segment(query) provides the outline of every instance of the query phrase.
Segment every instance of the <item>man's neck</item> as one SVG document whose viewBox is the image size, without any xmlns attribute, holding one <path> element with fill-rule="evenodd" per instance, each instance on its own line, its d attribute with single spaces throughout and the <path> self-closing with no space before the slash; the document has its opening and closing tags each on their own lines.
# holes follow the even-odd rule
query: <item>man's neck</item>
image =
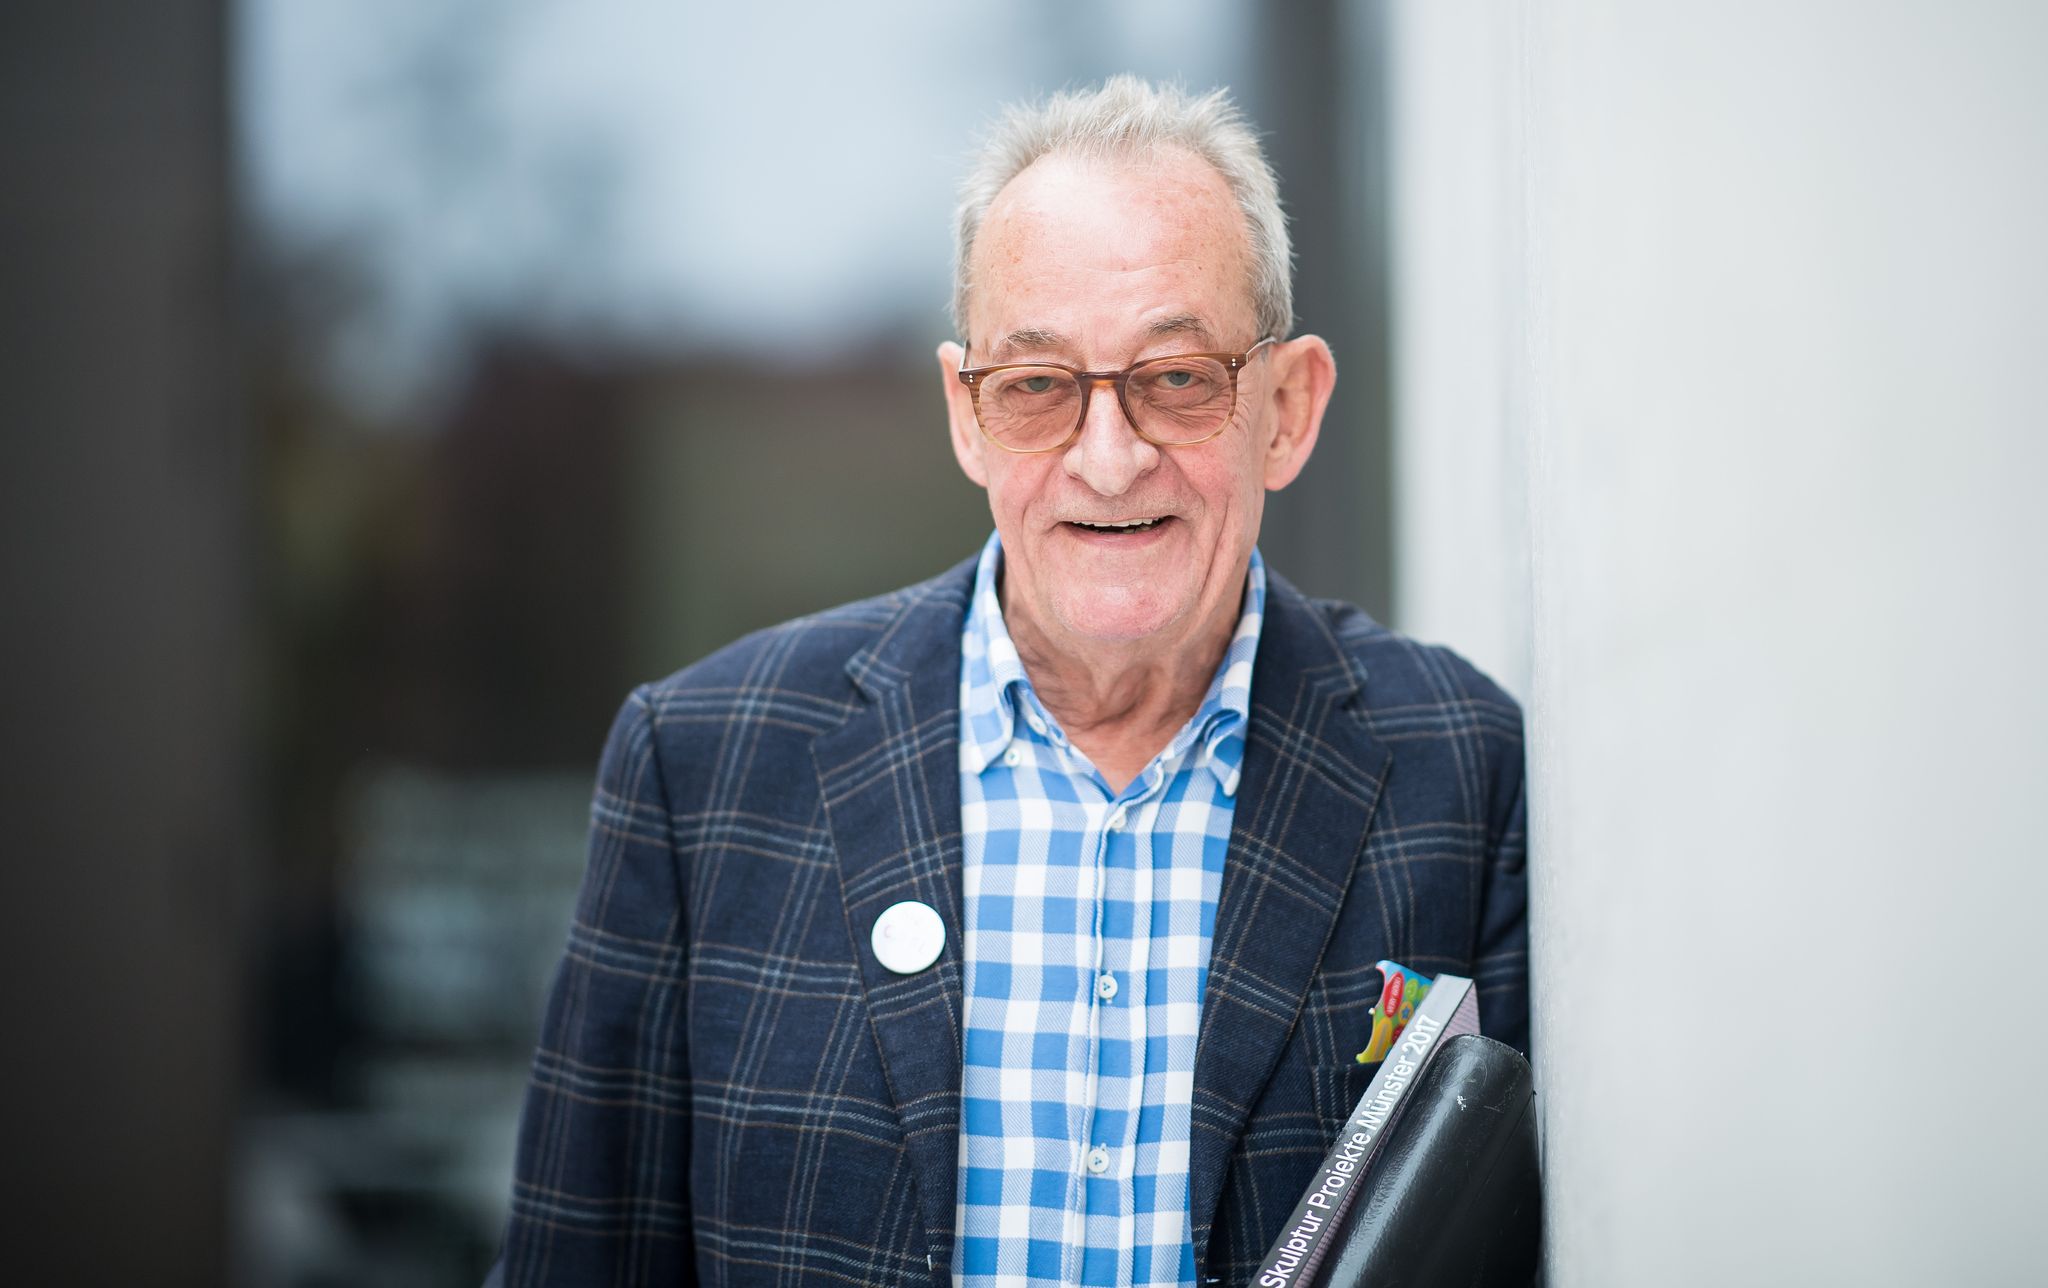
<svg viewBox="0 0 2048 1288">
<path fill-rule="evenodd" d="M 1005 612 L 1005 622 L 1034 692 L 1074 744 L 1092 762 L 1116 792 L 1128 785 L 1201 707 L 1242 613 L 1242 596 L 1226 602 L 1196 629 L 1174 638 L 1121 642 L 1056 640 L 1024 615 Z"/>
</svg>

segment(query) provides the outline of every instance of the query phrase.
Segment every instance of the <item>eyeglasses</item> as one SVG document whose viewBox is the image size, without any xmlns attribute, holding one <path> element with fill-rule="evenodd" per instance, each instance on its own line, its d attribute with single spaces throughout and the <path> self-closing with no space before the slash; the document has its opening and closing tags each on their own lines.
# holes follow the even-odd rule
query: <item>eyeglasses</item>
<svg viewBox="0 0 2048 1288">
<path fill-rule="evenodd" d="M 1091 391 L 1099 384 L 1112 384 L 1127 420 L 1143 439 L 1161 446 L 1197 445 L 1219 435 L 1228 425 L 1235 407 L 1238 374 L 1254 356 L 1277 340 L 1267 336 L 1243 352 L 1177 354 L 1147 359 L 1119 372 L 1089 372 L 1050 363 L 1012 363 L 960 369 L 957 377 L 969 387 L 978 424 L 986 439 L 1008 452 L 1026 454 L 1057 450 L 1076 440 L 1084 423 Z"/>
</svg>

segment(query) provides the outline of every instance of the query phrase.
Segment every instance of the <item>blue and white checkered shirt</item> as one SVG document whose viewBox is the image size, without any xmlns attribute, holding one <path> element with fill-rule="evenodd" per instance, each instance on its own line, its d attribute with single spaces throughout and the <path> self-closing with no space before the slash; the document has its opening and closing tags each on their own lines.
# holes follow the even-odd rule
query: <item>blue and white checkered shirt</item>
<svg viewBox="0 0 2048 1288">
<path fill-rule="evenodd" d="M 966 1286 L 1194 1284 L 1189 1204 L 1190 1110 L 1198 1028 L 1221 878 L 1243 754 L 1251 675 L 1263 617 L 1266 574 L 1254 550 L 1239 623 L 1201 707 L 1128 787 L 1115 793 L 1038 700 L 1005 627 L 996 589 L 1001 545 L 993 535 L 983 550 L 962 642 L 961 792 L 964 857 L 965 1007 L 956 1276 Z"/>
</svg>

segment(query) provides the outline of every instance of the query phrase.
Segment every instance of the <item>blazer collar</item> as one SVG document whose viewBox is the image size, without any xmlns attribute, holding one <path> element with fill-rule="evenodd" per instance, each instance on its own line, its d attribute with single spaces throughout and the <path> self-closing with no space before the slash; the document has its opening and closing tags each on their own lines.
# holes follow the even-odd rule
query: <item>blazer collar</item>
<svg viewBox="0 0 2048 1288">
<path fill-rule="evenodd" d="M 1246 1124 L 1298 1019 L 1364 844 L 1391 757 L 1369 734 L 1357 708 L 1366 678 L 1363 668 L 1340 644 L 1322 613 L 1288 582 L 1270 572 L 1266 622 L 1252 680 L 1248 743 L 1219 900 L 1198 1040 L 1192 1106 L 1190 1203 L 1196 1265 L 1204 1265 L 1225 1174 Z"/>
<path fill-rule="evenodd" d="M 903 593 L 876 641 L 850 658 L 845 671 L 865 701 L 844 724 L 813 743 L 813 760 L 836 854 L 846 919 L 870 1019 L 917 1179 L 920 1206 L 937 1267 L 948 1266 L 954 1237 L 963 997 L 958 708 L 959 641 L 975 565 L 971 560 Z M 881 966 L 868 944 L 881 911 L 903 900 L 920 902 L 939 912 L 946 940 L 935 966 L 907 976 Z"/>
</svg>

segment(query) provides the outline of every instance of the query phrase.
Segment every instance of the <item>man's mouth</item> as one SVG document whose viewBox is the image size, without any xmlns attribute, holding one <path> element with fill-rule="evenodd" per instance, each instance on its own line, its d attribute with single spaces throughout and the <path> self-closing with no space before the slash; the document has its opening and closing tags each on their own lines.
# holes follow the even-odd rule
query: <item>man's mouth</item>
<svg viewBox="0 0 2048 1288">
<path fill-rule="evenodd" d="M 1153 518 L 1108 522 L 1069 521 L 1075 526 L 1089 532 L 1110 533 L 1135 533 L 1153 530 L 1165 522 L 1171 516 L 1161 516 Z"/>
</svg>

